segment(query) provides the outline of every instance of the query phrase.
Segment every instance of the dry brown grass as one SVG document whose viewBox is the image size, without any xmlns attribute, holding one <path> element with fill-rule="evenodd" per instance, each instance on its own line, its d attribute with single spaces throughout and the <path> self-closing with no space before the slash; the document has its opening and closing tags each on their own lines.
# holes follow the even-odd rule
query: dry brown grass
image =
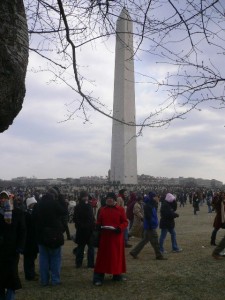
<svg viewBox="0 0 225 300">
<path fill-rule="evenodd" d="M 225 300 L 225 281 L 224 277 L 225 269 L 225 260 L 215 261 L 211 255 L 213 247 L 209 245 L 210 236 L 212 229 L 212 225 L 215 214 L 208 214 L 206 205 L 200 208 L 199 215 L 194 216 L 192 207 L 189 203 L 186 207 L 177 209 L 180 216 L 176 221 L 177 240 L 179 245 L 184 251 L 176 254 L 170 253 L 171 245 L 169 235 L 167 238 L 165 247 L 168 252 L 168 261 L 156 261 L 151 246 L 147 245 L 139 255 L 139 259 L 135 260 L 129 256 L 129 249 L 126 250 L 127 254 L 127 282 L 113 282 L 108 274 L 102 287 L 95 287 L 92 283 L 92 277 L 93 271 L 85 267 L 86 260 L 84 263 L 84 267 L 80 269 L 75 269 L 74 258 L 72 251 L 74 243 L 70 241 L 66 241 L 63 249 L 63 258 L 61 279 L 63 283 L 62 286 L 44 288 L 40 287 L 38 282 L 25 282 L 22 270 L 20 273 L 23 285 L 23 289 L 17 292 L 17 300 L 53 300 L 96 299 L 101 300 L 120 299 L 145 300 L 149 299 L 160 300 Z M 220 229 L 217 240 L 220 240 L 225 232 Z M 133 245 L 137 243 L 139 239 L 131 239 L 130 241 Z"/>
</svg>

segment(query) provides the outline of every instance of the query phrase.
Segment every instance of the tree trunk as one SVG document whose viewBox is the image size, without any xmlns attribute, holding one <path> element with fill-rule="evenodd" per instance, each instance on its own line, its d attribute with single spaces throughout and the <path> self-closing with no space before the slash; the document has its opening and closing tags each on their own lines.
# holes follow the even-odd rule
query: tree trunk
<svg viewBox="0 0 225 300">
<path fill-rule="evenodd" d="M 0 3 L 0 77 L 0 132 L 5 131 L 12 124 L 14 119 L 22 108 L 23 101 L 25 94 L 25 79 L 28 60 L 28 32 L 25 12 L 23 2 L 22 0 L 1 0 Z"/>
</svg>

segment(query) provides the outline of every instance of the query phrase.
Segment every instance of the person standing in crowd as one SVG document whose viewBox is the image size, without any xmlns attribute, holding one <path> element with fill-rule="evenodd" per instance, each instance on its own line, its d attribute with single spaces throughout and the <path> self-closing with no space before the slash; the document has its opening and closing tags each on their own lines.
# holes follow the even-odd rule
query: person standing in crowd
<svg viewBox="0 0 225 300">
<path fill-rule="evenodd" d="M 37 204 L 35 209 L 35 213 L 37 233 L 37 238 L 39 249 L 39 259 L 40 281 L 42 286 L 46 286 L 50 284 L 50 279 L 52 285 L 55 286 L 61 284 L 60 276 L 61 268 L 61 247 L 64 243 L 62 218 L 63 219 L 67 213 L 65 206 L 58 200 L 58 194 L 56 190 L 51 189 L 48 193 L 44 194 L 41 199 Z"/>
<path fill-rule="evenodd" d="M 95 220 L 93 210 L 91 205 L 89 202 L 89 197 L 87 191 L 81 191 L 80 196 L 79 203 L 75 206 L 74 211 L 74 216 L 73 220 L 75 224 L 76 232 L 75 242 L 78 245 L 76 249 L 76 268 L 80 268 L 82 266 L 84 255 L 84 251 L 86 244 L 88 248 L 87 255 L 87 268 L 94 268 L 94 248 L 91 242 L 91 239 L 93 232 L 95 224 Z"/>
<path fill-rule="evenodd" d="M 212 213 L 212 206 L 213 192 L 212 190 L 211 190 L 207 192 L 206 197 L 206 201 L 208 208 L 208 213 Z"/>
<path fill-rule="evenodd" d="M 69 218 L 68 219 L 68 223 L 73 223 L 74 209 L 75 209 L 76 203 L 74 200 L 70 200 L 69 202 L 68 209 Z"/>
<path fill-rule="evenodd" d="M 178 200 L 180 203 L 180 207 L 183 206 L 184 208 L 186 200 L 186 196 L 184 192 L 185 191 L 181 191 L 178 195 Z"/>
<path fill-rule="evenodd" d="M 117 204 L 122 207 L 124 208 L 126 214 L 128 199 L 128 193 L 126 189 L 121 189 L 119 192 L 118 196 L 117 197 Z M 128 241 L 129 241 L 128 226 L 124 231 L 124 236 L 125 246 L 126 248 L 130 248 L 133 246 L 131 245 L 130 245 Z"/>
<path fill-rule="evenodd" d="M 193 202 L 192 200 L 194 211 L 194 215 L 197 215 L 197 211 L 199 211 L 199 206 L 200 200 L 197 192 L 195 192 L 193 196 Z"/>
<path fill-rule="evenodd" d="M 89 202 L 93 210 L 93 213 L 95 217 L 97 213 L 98 198 L 94 195 L 94 194 L 90 194 L 92 195 L 89 195 Z"/>
<path fill-rule="evenodd" d="M 21 282 L 18 273 L 18 267 L 19 259 L 20 255 L 23 251 L 25 243 L 26 233 L 25 219 L 23 211 L 17 208 L 13 207 L 13 201 L 9 192 L 3 190 L 0 194 L 0 300 L 15 300 L 15 291 L 21 288 Z"/>
<path fill-rule="evenodd" d="M 37 202 L 35 198 L 31 197 L 26 199 L 26 204 L 27 208 L 25 212 L 25 220 L 27 231 L 26 239 L 23 256 L 24 254 L 24 258 L 23 263 L 24 269 L 25 279 L 30 281 L 32 280 L 36 280 L 35 265 L 35 261 L 37 257 L 38 251 L 38 247 L 36 233 L 36 226 L 34 216 L 34 208 Z"/>
<path fill-rule="evenodd" d="M 133 224 L 129 233 L 131 234 L 129 235 L 139 238 L 143 238 L 143 232 L 144 228 L 143 226 L 144 216 L 143 201 L 143 197 L 140 193 L 138 196 L 137 194 L 137 200 L 134 206 L 133 211 L 134 217 Z"/>
<path fill-rule="evenodd" d="M 136 259 L 141 251 L 148 242 L 150 242 L 155 252 L 156 258 L 157 260 L 161 260 L 165 259 L 160 251 L 160 249 L 158 239 L 158 235 L 156 230 L 158 226 L 157 208 L 158 206 L 159 197 L 153 192 L 149 192 L 148 197 L 147 195 L 144 199 L 144 236 L 142 240 L 131 250 L 130 255 L 134 258 Z"/>
<path fill-rule="evenodd" d="M 118 205 L 126 208 L 127 207 L 128 197 L 128 191 L 126 189 L 122 189 L 118 191 L 120 192 L 119 193 L 117 197 L 117 203 Z"/>
<path fill-rule="evenodd" d="M 134 216 L 133 209 L 135 204 L 137 200 L 136 193 L 132 192 L 130 195 L 130 199 L 128 200 L 127 205 L 126 214 L 129 221 L 129 230 L 130 230 L 133 224 Z"/>
<path fill-rule="evenodd" d="M 68 209 L 69 201 L 65 199 L 64 195 L 61 192 L 58 186 L 54 186 L 53 188 L 53 195 L 54 193 L 54 189 L 57 193 L 58 201 L 59 201 L 61 205 L 65 208 L 67 213 L 62 217 L 63 231 L 64 232 L 66 232 L 67 240 L 71 240 L 71 237 L 68 224 L 69 216 L 69 211 Z M 52 189 L 50 189 L 50 193 L 51 191 Z"/>
<path fill-rule="evenodd" d="M 19 192 L 15 193 L 13 201 L 14 205 L 14 208 L 18 208 L 23 211 L 25 212 L 26 208 L 26 206 L 24 202 L 23 193 L 21 191 L 17 191 Z"/>
<path fill-rule="evenodd" d="M 159 241 L 161 254 L 162 253 L 166 253 L 166 251 L 164 251 L 164 242 L 166 238 L 168 232 L 170 233 L 171 237 L 172 248 L 172 252 L 177 253 L 182 251 L 182 249 L 178 247 L 176 239 L 175 224 L 175 223 L 174 219 L 180 216 L 175 212 L 177 209 L 177 204 L 175 196 L 170 193 L 167 193 L 167 194 L 164 201 L 162 201 L 160 212 L 161 217 L 160 220 L 160 225 L 161 233 Z"/>
<path fill-rule="evenodd" d="M 221 224 L 224 223 L 225 219 L 225 196 L 224 192 L 220 192 L 222 193 L 216 193 L 213 198 L 212 202 L 212 206 L 216 213 L 216 217 L 215 215 L 213 226 L 214 228 L 211 235 L 211 240 L 210 244 L 213 246 L 216 246 L 216 239 L 217 233 L 222 226 L 225 226 Z"/>
<path fill-rule="evenodd" d="M 108 193 L 106 197 L 106 206 L 104 206 L 100 209 L 97 221 L 95 226 L 100 230 L 101 230 L 99 246 L 97 254 L 96 262 L 94 270 L 93 283 L 94 285 L 99 286 L 103 284 L 104 277 L 105 273 L 113 275 L 113 281 L 121 281 L 125 280 L 122 274 L 126 272 L 125 250 L 124 245 L 124 230 L 127 228 L 128 224 L 124 208 L 116 204 L 116 195 L 113 193 Z"/>
</svg>

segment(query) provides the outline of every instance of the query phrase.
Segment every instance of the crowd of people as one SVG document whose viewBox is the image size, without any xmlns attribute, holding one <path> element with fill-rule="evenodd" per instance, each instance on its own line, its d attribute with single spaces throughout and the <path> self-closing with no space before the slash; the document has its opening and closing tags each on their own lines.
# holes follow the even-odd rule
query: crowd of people
<svg viewBox="0 0 225 300">
<path fill-rule="evenodd" d="M 58 187 L 54 186 L 39 194 L 30 189 L 28 193 L 4 190 L 0 194 L 0 300 L 15 300 L 15 291 L 21 288 L 21 282 L 18 274 L 18 266 L 20 255 L 24 256 L 23 263 L 25 280 L 39 280 L 42 287 L 50 285 L 55 286 L 61 284 L 62 247 L 64 243 L 64 232 L 68 240 L 73 239 L 77 246 L 73 250 L 76 268 L 81 268 L 83 264 L 85 247 L 87 247 L 87 267 L 93 269 L 93 285 L 100 286 L 104 283 L 104 274 L 111 274 L 114 281 L 125 281 L 126 265 L 125 248 L 132 248 L 129 253 L 135 260 L 149 241 L 157 260 L 167 260 L 164 244 L 168 231 L 171 238 L 171 252 L 178 253 L 182 251 L 177 242 L 175 227 L 175 219 L 179 217 L 177 206 L 183 207 L 189 203 L 193 206 L 193 214 L 196 215 L 200 213 L 201 206 L 206 203 L 209 213 L 215 212 L 215 218 L 210 242 L 214 249 L 212 255 L 215 259 L 222 259 L 222 252 L 225 247 L 225 236 L 217 246 L 216 239 L 218 230 L 225 227 L 225 194 L 221 192 L 206 191 L 164 190 L 154 190 L 148 191 L 139 190 L 130 192 L 125 188 L 120 189 L 117 193 L 113 191 L 90 192 L 88 189 L 79 191 L 75 198 L 71 198 Z M 75 236 L 70 234 L 68 222 L 75 224 Z M 130 244 L 129 240 L 131 236 L 139 238 L 139 242 L 134 246 Z M 36 261 L 38 257 L 39 276 L 36 271 Z M 158 226 L 160 230 L 160 236 L 157 231 Z"/>
</svg>

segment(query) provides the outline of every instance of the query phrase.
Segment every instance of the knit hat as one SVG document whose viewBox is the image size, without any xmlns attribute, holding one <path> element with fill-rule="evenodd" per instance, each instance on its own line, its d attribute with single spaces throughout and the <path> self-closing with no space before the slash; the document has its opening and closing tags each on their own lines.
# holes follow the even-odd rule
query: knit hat
<svg viewBox="0 0 225 300">
<path fill-rule="evenodd" d="M 165 199 L 167 202 L 171 203 L 176 199 L 175 196 L 170 193 L 167 193 Z"/>
<path fill-rule="evenodd" d="M 27 198 L 26 201 L 27 208 L 29 208 L 30 205 L 38 202 L 36 200 L 34 197 L 29 197 L 31 198 Z"/>
</svg>

